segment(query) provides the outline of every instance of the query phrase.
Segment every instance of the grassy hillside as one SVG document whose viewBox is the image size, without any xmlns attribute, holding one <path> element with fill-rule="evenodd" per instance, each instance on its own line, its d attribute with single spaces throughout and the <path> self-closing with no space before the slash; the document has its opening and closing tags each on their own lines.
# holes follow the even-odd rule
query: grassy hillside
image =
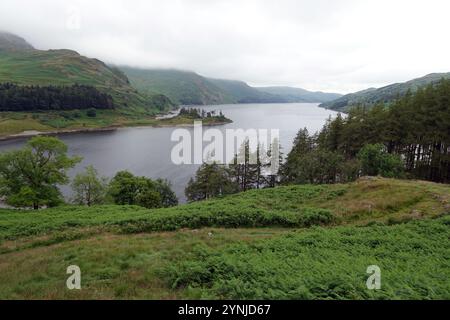
<svg viewBox="0 0 450 320">
<path fill-rule="evenodd" d="M 255 88 L 251 87 L 247 84 L 245 82 L 232 80 L 212 79 L 207 79 L 222 90 L 227 94 L 233 97 L 234 103 L 284 103 L 289 101 L 280 96 L 260 91 Z"/>
<path fill-rule="evenodd" d="M 121 67 L 130 80 L 132 85 L 139 90 L 151 94 L 163 94 L 171 98 L 171 100 L 184 105 L 200 105 L 217 104 L 240 103 L 274 103 L 297 102 L 323 102 L 338 98 L 340 95 L 331 93 L 313 92 L 298 88 L 280 87 L 254 88 L 241 81 L 214 79 L 203 77 L 193 72 L 175 70 L 153 69 L 139 69 L 127 67 Z"/>
<path fill-rule="evenodd" d="M 174 70 L 148 69 L 138 69 L 126 67 L 120 67 L 129 78 L 133 86 L 143 92 L 164 94 L 177 103 L 184 105 L 200 105 L 217 104 L 240 103 L 252 102 L 256 103 L 273 102 L 287 102 L 280 97 L 261 92 L 249 86 L 243 82 L 237 81 L 222 80 L 205 78 L 193 72 Z"/>
<path fill-rule="evenodd" d="M 22 38 L 8 33 L 0 33 L 0 82 L 12 82 L 19 85 L 35 85 L 44 86 L 53 85 L 60 86 L 77 84 L 93 86 L 112 96 L 117 108 L 133 108 L 142 111 L 158 111 L 158 106 L 148 99 L 131 86 L 128 79 L 124 73 L 116 68 L 108 66 L 100 60 L 85 57 L 72 50 L 36 50 Z"/>
<path fill-rule="evenodd" d="M 220 89 L 205 78 L 193 72 L 173 70 L 145 69 L 140 69 L 125 67 L 120 67 L 129 78 L 133 86 L 142 92 L 150 94 L 163 94 L 167 96 L 174 102 L 184 105 L 199 105 L 216 104 L 231 103 L 235 102 L 233 98 L 225 93 Z"/>
<path fill-rule="evenodd" d="M 255 88 L 260 91 L 275 95 L 281 96 L 289 102 L 314 103 L 321 103 L 331 101 L 343 96 L 340 94 L 334 93 L 314 92 L 299 88 L 278 86 L 274 87 L 261 87 Z"/>
<path fill-rule="evenodd" d="M 77 52 L 69 50 L 51 50 L 47 51 L 31 50 L 26 51 L 0 52 L 0 82 L 12 82 L 21 85 L 38 85 L 42 86 L 53 85 L 62 85 L 81 84 L 94 86 L 104 92 L 110 94 L 113 98 L 117 108 L 138 111 L 154 113 L 159 111 L 158 106 L 154 104 L 152 100 L 136 91 L 129 83 L 127 77 L 119 70 L 108 66 L 102 62 L 96 59 L 92 59 L 79 55 Z"/>
<path fill-rule="evenodd" d="M 84 110 L 76 110 L 65 112 L 55 111 L 32 113 L 19 113 L 1 112 L 0 117 L 0 136 L 4 136 L 30 130 L 49 131 L 63 129 L 81 129 L 94 127 L 117 126 L 144 120 L 149 120 L 157 114 L 173 108 L 173 103 L 166 97 L 162 95 L 153 95 L 140 92 L 133 87 L 124 73 L 118 69 L 107 65 L 99 60 L 85 57 L 72 50 L 50 50 L 46 51 L 36 50 L 21 38 L 13 35 L 2 33 L 0 37 L 0 83 L 11 82 L 18 85 L 55 86 L 69 86 L 75 84 L 93 86 L 102 92 L 112 96 L 115 108 L 113 111 L 99 111 L 99 116 L 92 119 L 87 118 Z"/>
<path fill-rule="evenodd" d="M 308 298 L 364 299 L 373 298 L 450 298 L 448 258 L 450 198 L 450 186 L 423 182 L 370 178 L 346 185 L 308 186 L 293 186 L 251 191 L 224 198 L 170 208 L 153 210 L 127 206 L 65 207 L 33 212 L 0 209 L 0 298 L 244 298 Z M 65 289 L 65 268 L 73 263 L 82 269 L 82 290 L 75 292 Z M 365 290 L 366 268 L 374 263 L 382 268 L 382 291 Z"/>
<path fill-rule="evenodd" d="M 347 111 L 354 106 L 361 105 L 371 106 L 378 103 L 383 103 L 388 104 L 400 97 L 405 95 L 408 91 L 414 92 L 419 88 L 424 87 L 432 83 L 436 83 L 442 79 L 446 79 L 450 78 L 450 73 L 434 73 L 421 78 L 416 79 L 403 83 L 394 84 L 377 89 L 373 88 L 343 96 L 335 100 L 321 104 L 321 107 L 338 111 Z"/>
</svg>

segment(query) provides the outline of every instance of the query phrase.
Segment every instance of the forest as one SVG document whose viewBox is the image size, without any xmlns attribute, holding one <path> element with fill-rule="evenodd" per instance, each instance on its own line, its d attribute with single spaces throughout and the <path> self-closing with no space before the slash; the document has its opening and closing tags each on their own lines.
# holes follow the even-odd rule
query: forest
<svg viewBox="0 0 450 320">
<path fill-rule="evenodd" d="M 350 161 L 371 155 L 366 145 L 377 145 L 384 158 L 391 162 L 400 161 L 404 171 L 404 177 L 444 183 L 450 183 L 450 80 L 442 79 L 439 83 L 429 85 L 413 94 L 409 92 L 391 105 L 387 106 L 380 104 L 368 109 L 362 106 L 351 109 L 347 117 L 339 116 L 333 120 L 329 121 L 318 135 L 307 137 L 305 141 L 310 141 L 310 150 L 320 150 L 324 152 L 328 152 L 330 156 L 340 158 L 337 162 Z M 337 172 L 333 180 L 340 180 Z M 365 172 L 370 175 L 378 172 Z M 391 172 L 395 176 L 399 176 L 400 172 L 396 174 Z M 369 152 L 363 156 L 364 151 Z"/>
<path fill-rule="evenodd" d="M 30 111 L 61 110 L 86 109 L 92 108 L 101 109 L 114 109 L 113 98 L 109 95 L 101 92 L 93 86 L 75 84 L 71 86 L 20 86 L 10 83 L 0 83 L 0 111 Z"/>
</svg>

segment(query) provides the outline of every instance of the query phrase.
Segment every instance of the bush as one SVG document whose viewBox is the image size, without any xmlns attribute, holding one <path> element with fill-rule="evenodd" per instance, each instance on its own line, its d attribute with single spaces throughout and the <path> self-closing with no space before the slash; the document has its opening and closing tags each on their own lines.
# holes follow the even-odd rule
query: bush
<svg viewBox="0 0 450 320">
<path fill-rule="evenodd" d="M 124 205 L 138 205 L 147 208 L 157 208 L 174 206 L 178 204 L 178 200 L 175 194 L 172 190 L 169 182 L 159 179 L 155 181 L 145 177 L 137 177 L 127 171 L 122 171 L 117 173 L 115 177 L 111 180 L 108 193 L 113 200 L 115 204 Z"/>
<path fill-rule="evenodd" d="M 400 157 L 396 155 L 390 154 L 385 151 L 384 145 L 380 144 L 368 144 L 363 147 L 358 154 L 357 158 L 361 161 L 362 171 L 363 175 L 375 176 L 380 175 L 384 177 L 393 178 L 397 178 L 403 176 L 404 167 L 403 163 Z"/>
</svg>

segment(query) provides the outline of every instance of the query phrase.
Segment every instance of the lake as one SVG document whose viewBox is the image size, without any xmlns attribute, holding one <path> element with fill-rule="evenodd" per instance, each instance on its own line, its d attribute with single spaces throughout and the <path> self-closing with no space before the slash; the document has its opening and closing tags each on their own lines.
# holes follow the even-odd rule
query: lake
<svg viewBox="0 0 450 320">
<path fill-rule="evenodd" d="M 168 179 L 181 202 L 185 202 L 184 188 L 197 169 L 199 165 L 175 165 L 171 160 L 172 149 L 178 142 L 171 142 L 171 133 L 177 128 L 163 128 L 142 127 L 138 128 L 123 128 L 113 131 L 65 134 L 59 136 L 69 147 L 69 153 L 82 156 L 84 161 L 71 171 L 69 175 L 73 176 L 87 165 L 93 165 L 101 175 L 112 177 L 117 171 L 128 170 L 136 175 Z M 221 126 L 214 127 L 223 131 L 227 129 L 279 129 L 282 151 L 285 155 L 291 150 L 293 140 L 299 129 L 306 127 L 311 133 L 320 130 L 328 118 L 336 116 L 336 112 L 318 107 L 318 104 L 290 103 L 292 104 L 245 104 L 204 106 L 198 107 L 207 111 L 222 111 L 227 118 L 232 119 L 233 123 Z M 0 142 L 0 152 L 22 147 L 26 140 L 23 138 Z M 70 198 L 70 187 L 64 186 L 62 190 L 66 198 Z M 191 133 L 194 129 L 187 128 Z"/>
</svg>

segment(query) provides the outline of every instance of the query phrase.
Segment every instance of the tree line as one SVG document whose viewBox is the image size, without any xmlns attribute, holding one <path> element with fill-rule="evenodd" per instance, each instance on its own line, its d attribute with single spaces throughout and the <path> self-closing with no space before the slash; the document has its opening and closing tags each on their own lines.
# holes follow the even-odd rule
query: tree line
<svg viewBox="0 0 450 320">
<path fill-rule="evenodd" d="M 100 109 L 111 109 L 115 107 L 111 96 L 101 92 L 96 88 L 92 86 L 75 84 L 70 86 L 20 86 L 10 83 L 0 83 L 0 111 L 28 111 L 51 110 L 62 110 L 85 109 L 93 108 Z"/>
<path fill-rule="evenodd" d="M 415 93 L 408 92 L 404 97 L 399 99 L 391 105 L 387 106 L 380 104 L 369 109 L 362 106 L 352 109 L 346 118 L 339 115 L 336 119 L 328 121 L 324 128 L 314 139 L 315 147 L 343 158 L 343 162 L 357 159 L 359 153 L 367 144 L 379 145 L 383 152 L 401 160 L 406 177 L 444 183 L 450 183 L 450 80 L 443 79 L 439 82 L 420 89 Z"/>
<path fill-rule="evenodd" d="M 258 189 L 271 187 L 275 187 L 279 182 L 279 175 L 272 172 L 271 168 L 275 162 L 279 167 L 282 162 L 282 155 L 279 151 L 277 155 L 274 150 L 280 150 L 274 147 L 279 145 L 279 141 L 275 139 L 266 151 L 261 145 L 256 145 L 256 150 L 253 151 L 248 140 L 244 141 L 234 158 L 228 165 L 217 164 L 216 162 L 208 163 L 204 163 L 197 171 L 195 177 L 191 178 L 185 190 L 185 195 L 189 201 L 198 201 L 220 196 L 241 192 L 253 189 Z"/>
<path fill-rule="evenodd" d="M 197 108 L 190 108 L 182 107 L 179 112 L 179 115 L 193 119 L 202 119 L 206 118 L 217 117 L 225 119 L 225 117 L 221 110 L 218 113 L 214 110 L 208 112 L 203 109 Z"/>
</svg>

